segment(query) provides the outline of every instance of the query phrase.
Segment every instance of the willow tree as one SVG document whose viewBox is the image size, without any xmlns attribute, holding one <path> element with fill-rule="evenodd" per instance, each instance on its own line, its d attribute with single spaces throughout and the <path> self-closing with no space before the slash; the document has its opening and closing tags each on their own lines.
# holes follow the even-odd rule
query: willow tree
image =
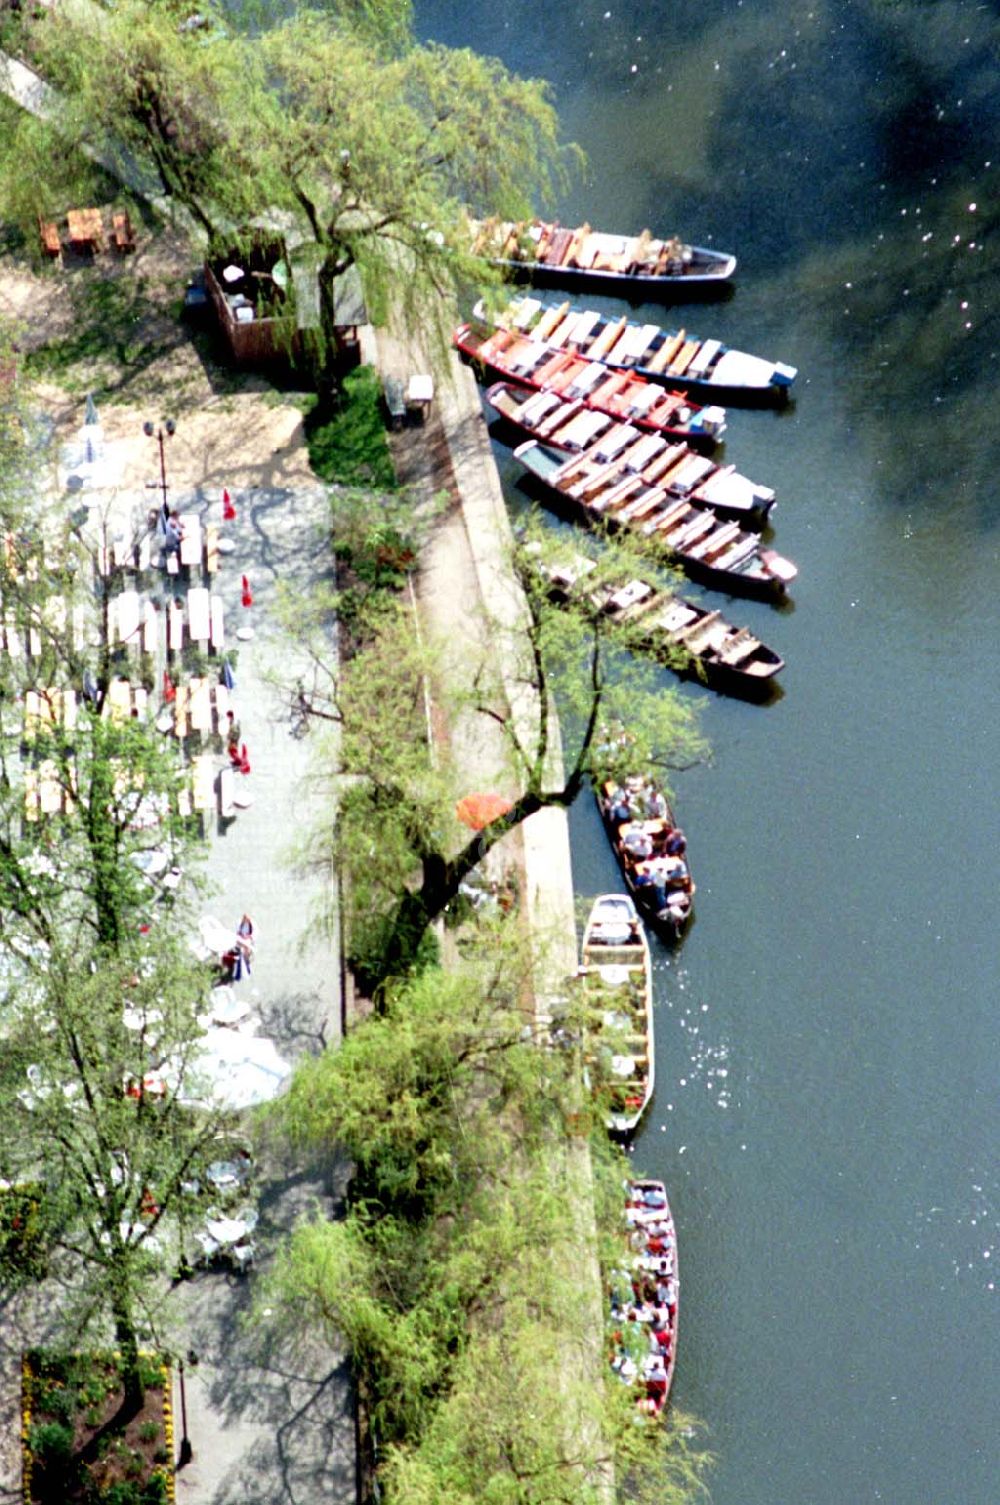
<svg viewBox="0 0 1000 1505">
<path fill-rule="evenodd" d="M 116 710 L 111 685 L 134 675 L 136 667 L 108 632 L 108 604 L 119 582 L 94 568 L 101 558 L 58 516 L 50 517 L 29 420 L 12 392 L 0 407 L 0 596 L 4 605 L 0 663 L 0 1176 L 16 1187 L 38 1189 L 48 1270 L 65 1283 L 51 1310 L 74 1335 L 112 1330 L 124 1361 L 125 1416 L 141 1403 L 140 1337 L 151 1310 L 154 1269 L 167 1250 L 166 1229 L 184 1205 L 182 1188 L 222 1120 L 210 1105 L 201 1113 L 186 1107 L 200 1028 L 196 1016 L 208 979 L 185 948 L 197 878 L 197 838 L 182 811 L 188 772 L 147 716 Z M 173 865 L 178 882 L 161 888 L 147 873 Z M 151 1067 L 167 1059 L 170 1080 L 150 1081 Z"/>
<path fill-rule="evenodd" d="M 503 1505 L 602 1505 L 612 1473 L 625 1485 L 626 1498 L 663 1504 L 695 1498 L 705 1464 L 683 1417 L 664 1427 L 637 1424 L 633 1398 L 608 1369 L 600 1333 L 599 1256 L 606 1270 L 622 1257 L 622 1153 L 606 1144 L 599 1111 L 594 1116 L 597 1195 L 566 1134 L 567 1102 L 576 1100 L 574 1059 L 531 1025 L 523 1000 L 531 966 L 512 923 L 492 924 L 455 970 L 431 970 L 390 992 L 386 1013 L 361 1022 L 339 1049 L 300 1065 L 290 1092 L 272 1111 L 298 1143 L 339 1144 L 357 1167 L 351 1204 L 346 1220 L 302 1219 L 281 1256 L 266 1301 L 290 1324 L 304 1324 L 348 1344 L 365 1401 L 365 1420 L 376 1442 L 381 1499 L 408 1505 L 487 1500 Z M 597 1202 L 597 1230 L 583 1214 Z"/>
<path fill-rule="evenodd" d="M 26 117 L 2 154 L 4 176 L 15 176 L 26 152 L 40 165 L 39 134 L 65 173 L 66 143 L 77 147 L 82 168 L 95 157 L 117 161 L 126 180 L 149 184 L 188 213 L 214 245 L 231 246 L 234 235 L 261 217 L 282 229 L 292 263 L 317 275 L 320 301 L 319 356 L 336 348 L 336 278 L 351 266 L 359 267 L 366 297 L 377 318 L 392 295 L 410 324 L 440 336 L 451 316 L 440 296 L 489 270 L 471 254 L 466 214 L 522 214 L 559 184 L 572 155 L 560 146 L 556 117 L 544 83 L 519 79 L 498 62 L 464 50 L 414 42 L 405 8 L 361 3 L 298 10 L 262 31 L 226 29 L 220 5 L 199 7 L 205 24 L 193 30 L 182 22 L 186 8 L 124 0 L 110 10 L 65 8 L 54 27 L 46 16 L 23 22 L 22 45 L 61 100 L 57 114 L 43 124 Z M 43 171 L 32 187 L 36 209 L 50 210 L 53 175 Z"/>
<path fill-rule="evenodd" d="M 509 623 L 469 619 L 460 640 L 436 641 L 417 631 L 408 600 L 381 592 L 369 600 L 367 621 L 354 626 L 365 638 L 361 649 L 338 666 L 330 665 L 317 633 L 312 716 L 336 723 L 337 737 L 316 761 L 317 778 L 330 780 L 328 815 L 317 821 L 302 850 L 305 863 L 348 872 L 348 945 L 352 965 L 361 987 L 374 996 L 390 977 L 407 974 L 420 954 L 430 926 L 448 907 L 493 846 L 543 808 L 568 808 L 589 783 L 655 766 L 661 780 L 705 754 L 696 701 L 678 695 L 660 666 L 628 651 L 637 644 L 637 630 L 617 624 L 584 594 L 569 608 L 551 604 L 531 553 L 520 552 L 526 589 L 523 610 Z M 457 804 L 467 794 L 497 789 L 509 805 L 478 830 L 462 824 Z M 607 544 L 592 576 L 594 594 L 601 584 L 641 568 L 631 548 Z M 434 722 L 448 726 L 462 746 L 489 751 L 477 759 L 485 783 L 475 783 L 444 737 L 428 737 Z M 296 625 L 301 641 L 308 637 L 309 615 L 332 603 L 296 603 Z M 654 579 L 657 571 L 644 559 L 641 573 Z"/>
</svg>

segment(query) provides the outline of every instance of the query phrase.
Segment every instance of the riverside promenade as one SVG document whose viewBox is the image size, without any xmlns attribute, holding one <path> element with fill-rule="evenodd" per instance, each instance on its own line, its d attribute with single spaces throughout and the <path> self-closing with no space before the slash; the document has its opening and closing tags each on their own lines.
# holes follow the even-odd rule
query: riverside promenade
<svg viewBox="0 0 1000 1505">
<path fill-rule="evenodd" d="M 538 715 L 537 701 L 525 675 L 518 672 L 525 652 L 526 602 L 512 566 L 512 533 L 474 374 L 453 353 L 426 424 L 391 436 L 398 475 L 421 503 L 446 498 L 442 514 L 422 551 L 417 593 L 420 626 L 434 645 L 441 672 L 468 690 L 484 655 L 499 659 L 507 704 L 521 745 L 532 747 Z M 543 1028 L 549 1015 L 549 999 L 562 993 L 579 960 L 567 812 L 555 806 L 532 815 L 492 850 L 483 864 L 492 877 L 513 866 L 518 874 L 522 915 L 535 961 L 535 1018 Z M 575 1186 L 574 1203 L 580 1210 L 566 1255 L 579 1271 L 581 1307 L 586 1310 L 586 1340 L 575 1356 L 583 1371 L 600 1385 L 604 1322 L 595 1225 L 585 1214 L 593 1205 L 592 1169 L 586 1140 L 570 1139 L 553 1144 L 553 1174 Z M 509 789 L 503 750 L 489 717 L 472 714 L 446 731 L 454 756 L 468 776 L 468 790 Z M 379 329 L 362 354 L 382 375 L 402 378 L 431 368 L 424 352 L 389 331 Z M 552 738 L 551 780 L 558 787 L 563 759 L 558 734 Z M 600 1457 L 599 1439 L 586 1437 L 582 1448 Z M 608 1501 L 613 1497 L 613 1480 L 606 1470 L 601 1481 Z M 590 1426 L 581 1418 L 567 1417 L 567 1430 Z"/>
</svg>

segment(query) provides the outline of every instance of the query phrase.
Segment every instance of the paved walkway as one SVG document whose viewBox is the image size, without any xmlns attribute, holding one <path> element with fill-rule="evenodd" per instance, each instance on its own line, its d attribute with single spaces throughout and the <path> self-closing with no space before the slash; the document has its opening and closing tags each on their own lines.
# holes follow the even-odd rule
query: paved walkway
<svg viewBox="0 0 1000 1505">
<path fill-rule="evenodd" d="M 325 494 L 316 490 L 234 492 L 237 520 L 222 526 L 237 548 L 225 557 L 218 588 L 225 601 L 229 642 L 237 625 L 252 625 L 255 637 L 237 647 L 235 704 L 253 772 L 240 782 L 253 803 L 213 830 L 206 871 L 216 890 L 203 909 L 233 927 L 245 910 L 254 919 L 256 952 L 252 976 L 237 984 L 261 1016 L 261 1029 L 289 1060 L 338 1041 L 340 1033 L 340 961 L 335 941 L 304 942 L 306 926 L 316 905 L 330 903 L 330 894 L 316 877 L 296 876 L 289 867 L 290 847 L 316 812 L 305 776 L 318 732 L 294 737 L 287 693 L 276 686 L 293 684 L 306 665 L 274 618 L 279 588 L 305 592 L 330 569 Z M 311 1505 L 315 1500 L 353 1502 L 355 1485 L 353 1401 L 343 1359 L 326 1343 L 281 1338 L 265 1319 L 256 1326 L 246 1323 L 254 1283 L 300 1213 L 316 1203 L 332 1212 L 347 1171 L 333 1163 L 303 1167 L 264 1153 L 262 1164 L 257 1274 L 245 1279 L 214 1271 L 202 1273 L 176 1291 L 178 1352 L 191 1351 L 197 1362 L 186 1367 L 185 1398 L 193 1460 L 177 1474 L 177 1498 L 201 1505 Z M 180 511 L 198 509 L 220 521 L 218 492 L 208 499 L 175 496 Z M 250 581 L 254 606 L 241 606 L 243 573 Z M 180 1396 L 175 1385 L 176 1419 L 181 1424 Z"/>
</svg>

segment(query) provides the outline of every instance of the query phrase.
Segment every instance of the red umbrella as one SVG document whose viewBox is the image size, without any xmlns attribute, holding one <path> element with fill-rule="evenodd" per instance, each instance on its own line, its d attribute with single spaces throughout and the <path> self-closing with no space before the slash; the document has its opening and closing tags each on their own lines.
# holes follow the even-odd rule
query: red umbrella
<svg viewBox="0 0 1000 1505">
<path fill-rule="evenodd" d="M 222 495 L 222 509 L 223 520 L 228 521 L 236 520 L 237 513 L 227 489 L 224 489 Z"/>
<path fill-rule="evenodd" d="M 480 830 L 508 812 L 513 808 L 512 801 L 496 793 L 475 793 L 464 797 L 456 803 L 456 814 L 459 820 L 474 830 Z"/>
<path fill-rule="evenodd" d="M 250 582 L 248 576 L 244 574 L 242 577 L 242 605 L 247 608 L 253 606 L 253 597 Z"/>
</svg>

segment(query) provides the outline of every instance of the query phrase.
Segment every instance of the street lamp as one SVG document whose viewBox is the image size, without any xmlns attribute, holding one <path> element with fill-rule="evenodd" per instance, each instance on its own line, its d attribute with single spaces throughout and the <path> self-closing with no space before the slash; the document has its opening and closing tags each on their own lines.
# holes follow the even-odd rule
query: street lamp
<svg viewBox="0 0 1000 1505">
<path fill-rule="evenodd" d="M 171 418 L 167 418 L 159 428 L 151 420 L 146 420 L 143 424 L 143 432 L 148 437 L 156 437 L 159 449 L 160 469 L 160 485 L 162 492 L 162 503 L 164 519 L 168 512 L 167 495 L 168 491 L 165 468 L 165 458 L 164 449 L 165 439 L 173 436 L 176 430 L 176 422 Z"/>
<path fill-rule="evenodd" d="M 178 1469 L 193 1460 L 193 1449 L 188 1435 L 187 1424 L 185 1382 L 185 1368 L 183 1359 L 178 1359 L 178 1371 L 181 1407 L 182 1434 L 177 1465 Z"/>
</svg>

